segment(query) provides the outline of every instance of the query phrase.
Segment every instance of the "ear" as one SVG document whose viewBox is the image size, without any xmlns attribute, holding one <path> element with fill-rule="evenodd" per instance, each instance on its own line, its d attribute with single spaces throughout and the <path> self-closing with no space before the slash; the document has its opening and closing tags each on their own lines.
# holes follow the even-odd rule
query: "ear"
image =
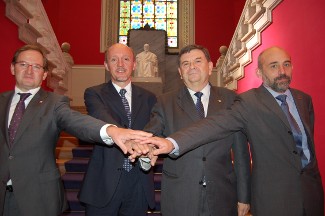
<svg viewBox="0 0 325 216">
<path fill-rule="evenodd" d="M 183 79 L 181 70 L 182 69 L 178 68 L 178 71 L 181 79 Z"/>
<path fill-rule="evenodd" d="M 256 71 L 256 76 L 261 79 L 262 79 L 262 74 L 261 70 L 257 68 Z"/>
<path fill-rule="evenodd" d="M 211 60 L 208 64 L 209 70 L 209 75 L 213 74 L 212 73 L 213 67 L 213 63 Z"/>
<path fill-rule="evenodd" d="M 45 80 L 47 78 L 48 72 L 44 72 L 43 75 L 43 80 Z"/>
<path fill-rule="evenodd" d="M 106 61 L 104 61 L 104 65 L 106 70 L 109 71 L 108 65 Z"/>
<path fill-rule="evenodd" d="M 11 73 L 13 75 L 15 75 L 15 71 L 14 66 L 12 63 L 10 67 Z"/>
<path fill-rule="evenodd" d="M 136 61 L 134 61 L 133 64 L 133 71 L 135 71 L 136 67 Z"/>
</svg>

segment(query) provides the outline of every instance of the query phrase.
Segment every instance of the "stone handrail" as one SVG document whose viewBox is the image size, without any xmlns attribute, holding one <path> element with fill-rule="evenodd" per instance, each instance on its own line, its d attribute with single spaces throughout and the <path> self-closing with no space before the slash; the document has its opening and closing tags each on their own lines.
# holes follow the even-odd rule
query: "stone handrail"
<svg viewBox="0 0 325 216">
<path fill-rule="evenodd" d="M 27 44 L 34 44 L 40 46 L 46 54 L 49 61 L 49 74 L 47 80 L 47 86 L 57 93 L 64 94 L 67 92 L 67 75 L 71 70 L 71 64 L 62 51 L 51 25 L 41 0 L 3 0 L 6 4 L 6 16 L 18 26 L 19 39 Z"/>
<path fill-rule="evenodd" d="M 261 44 L 261 34 L 264 29 L 271 24 L 272 20 L 272 11 L 277 5 L 284 0 L 247 0 L 241 16 L 232 39 L 229 46 L 228 50 L 225 56 L 222 64 L 219 70 L 220 76 L 222 80 L 221 85 L 233 90 L 237 90 L 237 81 L 244 77 L 244 67 L 249 64 L 252 60 L 251 53 L 257 46 Z"/>
</svg>

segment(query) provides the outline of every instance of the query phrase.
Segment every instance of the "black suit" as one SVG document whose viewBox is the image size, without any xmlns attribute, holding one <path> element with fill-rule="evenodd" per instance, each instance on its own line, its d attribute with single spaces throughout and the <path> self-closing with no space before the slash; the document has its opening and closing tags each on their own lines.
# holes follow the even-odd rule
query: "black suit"
<svg viewBox="0 0 325 216">
<path fill-rule="evenodd" d="M 100 208 L 106 206 L 112 199 L 120 180 L 121 174 L 123 172 L 122 165 L 125 156 L 117 146 L 112 146 L 96 145 L 94 148 L 79 196 L 80 200 L 85 203 Z M 116 125 L 120 127 L 127 127 L 128 123 L 128 119 L 119 94 L 116 90 L 111 81 L 85 90 L 85 102 L 89 115 Z M 150 117 L 150 113 L 153 106 L 156 102 L 156 97 L 151 93 L 139 87 L 132 85 L 132 123 L 131 128 L 140 130 L 144 128 Z M 137 164 L 134 168 L 138 175 L 142 186 L 142 190 L 149 206 L 152 208 L 154 207 L 154 194 L 153 177 L 152 172 L 146 173 L 141 170 Z"/>
<path fill-rule="evenodd" d="M 199 122 L 195 125 L 171 135 L 176 140 L 179 145 L 181 154 L 213 140 L 221 139 L 231 134 L 235 131 L 242 130 L 246 132 L 251 148 L 253 162 L 252 179 L 252 201 L 251 205 L 253 215 L 262 216 L 302 216 L 304 210 L 307 216 L 324 216 L 324 197 L 322 183 L 315 155 L 314 136 L 314 111 L 311 97 L 303 92 L 294 89 L 290 89 L 292 94 L 300 117 L 306 132 L 311 153 L 313 156 L 311 161 L 306 167 L 302 168 L 300 156 L 297 153 L 296 146 L 292 135 L 290 126 L 285 115 L 273 96 L 264 86 L 260 87 L 239 95 L 231 109 L 209 117 Z M 202 138 L 199 143 L 195 138 L 200 135 Z"/>
<path fill-rule="evenodd" d="M 234 135 L 219 141 L 215 141 L 186 152 L 182 151 L 180 156 L 175 159 L 167 157 L 164 160 L 162 178 L 162 195 L 161 200 L 163 216 L 195 216 L 200 215 L 201 210 L 200 205 L 202 198 L 201 194 L 205 191 L 210 212 L 211 215 L 226 216 L 233 216 L 237 215 L 237 202 L 250 203 L 250 165 L 249 155 L 246 137 L 240 131 Z M 153 133 L 158 136 L 162 136 L 167 137 L 172 133 L 191 124 L 200 120 L 196 110 L 195 105 L 187 87 L 184 86 L 178 90 L 160 96 L 152 111 L 153 115 L 145 130 Z M 207 117 L 218 111 L 228 107 L 232 104 L 235 97 L 235 93 L 227 89 L 215 87 L 211 87 L 209 101 Z M 232 147 L 235 155 L 235 172 L 233 166 L 230 152 Z M 206 187 L 202 186 L 202 179 L 204 175 L 207 182 Z M 193 137 L 193 142 L 200 140 L 202 136 Z"/>
<path fill-rule="evenodd" d="M 14 142 L 11 148 L 9 147 L 8 122 L 9 109 L 14 91 L 7 92 L 0 94 L 0 183 L 0 215 L 2 215 L 7 182 L 9 174 L 13 184 L 15 198 L 18 204 L 21 215 L 28 216 L 56 216 L 66 209 L 67 205 L 59 170 L 56 165 L 55 152 L 56 145 L 61 131 L 63 130 L 86 141 L 102 142 L 99 131 L 106 123 L 79 113 L 70 109 L 69 104 L 69 98 L 49 92 L 40 89 L 30 101 L 17 131 Z"/>
</svg>

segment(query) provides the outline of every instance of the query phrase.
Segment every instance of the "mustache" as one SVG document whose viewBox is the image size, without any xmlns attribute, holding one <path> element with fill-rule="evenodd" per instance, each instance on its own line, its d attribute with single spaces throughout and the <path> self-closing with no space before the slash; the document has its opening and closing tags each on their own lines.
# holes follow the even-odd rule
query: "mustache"
<svg viewBox="0 0 325 216">
<path fill-rule="evenodd" d="M 284 78 L 290 81 L 291 80 L 290 77 L 285 74 L 281 74 L 283 75 L 280 75 L 273 80 L 276 81 L 277 81 L 281 79 L 285 79 Z"/>
</svg>

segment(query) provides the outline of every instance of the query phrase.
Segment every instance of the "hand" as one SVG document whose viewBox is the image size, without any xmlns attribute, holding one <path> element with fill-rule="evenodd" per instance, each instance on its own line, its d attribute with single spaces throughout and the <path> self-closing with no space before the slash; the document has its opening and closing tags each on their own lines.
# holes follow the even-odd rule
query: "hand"
<svg viewBox="0 0 325 216">
<path fill-rule="evenodd" d="M 248 204 L 238 202 L 238 216 L 245 216 L 248 212 L 250 208 L 250 205 Z"/>
<path fill-rule="evenodd" d="M 137 140 L 142 141 L 152 136 L 152 134 L 147 132 L 134 130 L 128 129 L 119 128 L 114 126 L 108 126 L 106 130 L 107 133 L 112 139 L 114 141 L 116 145 L 118 145 L 125 155 L 128 152 L 128 148 L 126 147 L 125 142 L 128 140 Z"/>
<path fill-rule="evenodd" d="M 150 147 L 146 144 L 139 144 L 140 140 L 129 140 L 125 142 L 125 146 L 127 147 L 127 151 L 130 155 L 129 156 L 130 161 L 133 162 L 134 162 L 137 157 L 144 156 L 146 157 L 150 149 Z"/>
<path fill-rule="evenodd" d="M 154 166 L 158 158 L 158 156 L 153 155 L 153 151 L 157 148 L 155 146 L 151 145 L 150 146 L 150 150 L 148 154 L 149 159 L 150 157 L 150 162 L 151 166 Z"/>
<path fill-rule="evenodd" d="M 168 154 L 172 152 L 174 148 L 174 145 L 168 140 L 164 138 L 154 137 L 150 137 L 146 139 L 142 141 L 141 140 L 141 144 L 150 144 L 155 146 L 157 148 L 153 150 L 152 153 L 153 156 L 156 156 L 160 154 Z"/>
</svg>

